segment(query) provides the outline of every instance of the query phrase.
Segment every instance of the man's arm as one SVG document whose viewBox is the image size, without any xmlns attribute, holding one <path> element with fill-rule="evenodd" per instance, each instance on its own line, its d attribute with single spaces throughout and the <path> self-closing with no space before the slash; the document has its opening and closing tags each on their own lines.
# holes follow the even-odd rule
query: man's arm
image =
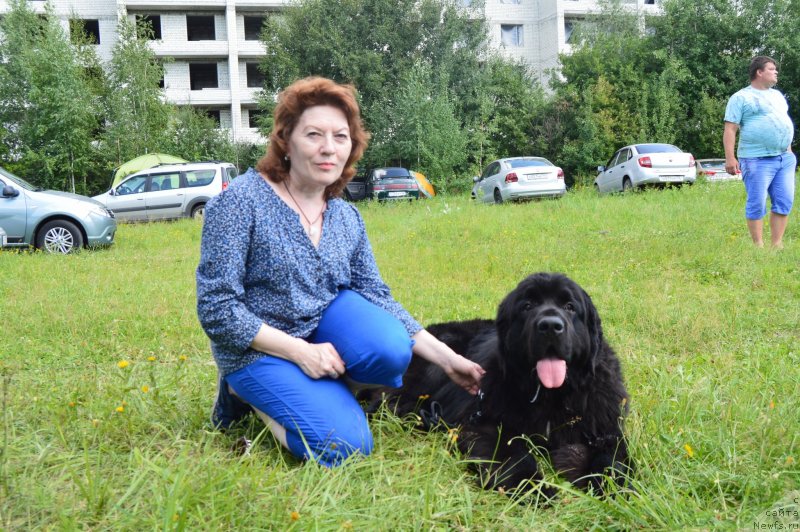
<svg viewBox="0 0 800 532">
<path fill-rule="evenodd" d="M 725 167 L 727 172 L 732 175 L 739 174 L 741 173 L 738 161 L 735 156 L 735 143 L 737 130 L 739 129 L 739 125 L 732 122 L 725 121 L 724 124 L 723 141 L 723 145 L 725 156 Z"/>
</svg>

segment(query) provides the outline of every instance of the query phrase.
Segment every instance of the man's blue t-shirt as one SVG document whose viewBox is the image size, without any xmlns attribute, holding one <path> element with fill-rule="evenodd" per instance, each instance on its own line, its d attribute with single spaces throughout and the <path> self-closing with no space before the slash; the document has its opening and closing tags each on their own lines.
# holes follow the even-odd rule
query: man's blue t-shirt
<svg viewBox="0 0 800 532">
<path fill-rule="evenodd" d="M 784 96 L 780 91 L 773 89 L 760 90 L 749 86 L 734 94 L 729 100 L 726 109 L 724 120 L 740 125 L 740 135 L 737 153 L 738 158 L 747 158 L 779 155 L 787 151 L 793 139 L 794 127 L 788 113 L 788 105 Z"/>
</svg>

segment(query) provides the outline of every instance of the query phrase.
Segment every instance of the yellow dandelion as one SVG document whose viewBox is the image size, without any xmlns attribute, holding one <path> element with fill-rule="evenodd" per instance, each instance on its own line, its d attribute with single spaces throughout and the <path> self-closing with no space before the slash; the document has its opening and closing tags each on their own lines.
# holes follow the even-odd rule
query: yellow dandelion
<svg viewBox="0 0 800 532">
<path fill-rule="evenodd" d="M 153 362 L 157 359 L 156 358 L 155 356 L 151 356 L 147 357 L 147 360 L 151 362 Z"/>
<path fill-rule="evenodd" d="M 187 356 L 182 354 L 178 357 L 180 361 L 184 361 L 188 360 L 188 358 Z"/>
<path fill-rule="evenodd" d="M 144 385 L 141 387 L 141 391 L 144 393 L 145 393 L 149 392 L 150 388 L 148 387 L 150 386 Z"/>
<path fill-rule="evenodd" d="M 92 419 L 92 424 L 95 428 L 96 427 L 100 424 L 100 421 L 97 419 Z"/>
<path fill-rule="evenodd" d="M 793 457 L 792 456 L 788 456 L 786 460 L 786 465 L 792 465 L 795 461 Z"/>
<path fill-rule="evenodd" d="M 70 401 L 68 404 L 69 407 L 75 407 L 76 405 L 77 404 L 73 401 Z"/>
<path fill-rule="evenodd" d="M 121 369 L 123 369 L 129 366 L 129 362 L 126 360 L 120 360 L 117 364 L 117 366 Z"/>
<path fill-rule="evenodd" d="M 430 396 L 429 394 L 422 394 L 424 395 L 420 395 L 419 398 L 421 400 L 426 400 L 431 397 Z"/>
<path fill-rule="evenodd" d="M 687 443 L 683 447 L 686 452 L 686 453 L 689 458 L 693 458 L 694 456 L 694 451 L 692 447 Z"/>
<path fill-rule="evenodd" d="M 124 412 L 124 406 L 119 406 L 115 408 L 116 412 L 120 413 Z"/>
<path fill-rule="evenodd" d="M 333 441 L 330 445 L 330 449 L 334 450 L 338 448 L 338 445 L 334 442 Z"/>
<path fill-rule="evenodd" d="M 290 517 L 292 521 L 296 521 L 299 520 L 300 516 L 300 514 L 296 511 L 292 511 L 290 515 Z"/>
<path fill-rule="evenodd" d="M 769 404 L 769 408 L 772 409 L 776 408 L 775 407 L 775 403 L 774 400 L 771 400 Z"/>
</svg>

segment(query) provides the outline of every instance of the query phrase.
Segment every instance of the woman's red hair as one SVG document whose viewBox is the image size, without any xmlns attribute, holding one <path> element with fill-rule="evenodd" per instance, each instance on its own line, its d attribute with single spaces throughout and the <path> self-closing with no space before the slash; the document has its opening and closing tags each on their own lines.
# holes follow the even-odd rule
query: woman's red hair
<svg viewBox="0 0 800 532">
<path fill-rule="evenodd" d="M 337 108 L 343 112 L 348 122 L 352 146 L 351 151 L 340 178 L 326 188 L 326 199 L 340 196 L 346 185 L 355 174 L 355 165 L 362 156 L 367 146 L 369 135 L 363 126 L 354 86 L 348 84 L 344 85 L 322 77 L 309 77 L 294 82 L 278 95 L 278 101 L 274 111 L 274 124 L 265 156 L 258 161 L 256 169 L 266 175 L 274 182 L 282 182 L 289 178 L 290 160 L 286 159 L 288 141 L 304 110 L 314 106 L 327 105 Z"/>
</svg>

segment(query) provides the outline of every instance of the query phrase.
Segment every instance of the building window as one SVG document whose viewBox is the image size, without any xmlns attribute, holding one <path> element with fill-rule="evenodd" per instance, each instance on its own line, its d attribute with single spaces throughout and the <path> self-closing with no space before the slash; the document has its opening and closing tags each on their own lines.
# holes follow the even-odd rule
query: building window
<svg viewBox="0 0 800 532">
<path fill-rule="evenodd" d="M 161 19 L 160 15 L 136 15 L 136 24 L 141 36 L 151 40 L 162 40 L 162 35 Z"/>
<path fill-rule="evenodd" d="M 248 127 L 253 128 L 259 128 L 263 122 L 263 120 L 266 115 L 265 111 L 261 109 L 248 109 Z"/>
<path fill-rule="evenodd" d="M 190 81 L 190 90 L 200 90 L 208 88 L 218 88 L 218 82 L 217 63 L 189 63 Z"/>
<path fill-rule="evenodd" d="M 88 39 L 89 43 L 94 44 L 100 44 L 100 39 L 99 20 L 95 19 L 70 19 L 69 23 L 71 39 L 73 43 L 77 42 L 84 34 Z"/>
<path fill-rule="evenodd" d="M 245 40 L 259 40 L 265 17 L 261 16 L 244 16 L 244 24 Z"/>
<path fill-rule="evenodd" d="M 523 25 L 509 25 L 503 24 L 501 27 L 501 44 L 508 47 L 521 47 L 524 45 L 523 34 Z"/>
<path fill-rule="evenodd" d="M 215 17 L 212 15 L 207 16 L 193 15 L 186 15 L 187 31 L 187 37 L 188 41 L 192 41 L 215 40 Z"/>
<path fill-rule="evenodd" d="M 257 63 L 247 63 L 246 66 L 247 83 L 247 87 L 255 88 L 256 87 L 263 87 L 265 79 L 264 75 L 259 69 Z"/>
<path fill-rule="evenodd" d="M 221 127 L 220 126 L 220 110 L 204 109 L 203 112 L 206 116 L 214 121 L 217 128 Z"/>
<path fill-rule="evenodd" d="M 565 34 L 564 41 L 566 43 L 571 43 L 572 35 L 576 25 L 576 22 L 573 20 L 564 19 L 564 36 Z"/>
</svg>

